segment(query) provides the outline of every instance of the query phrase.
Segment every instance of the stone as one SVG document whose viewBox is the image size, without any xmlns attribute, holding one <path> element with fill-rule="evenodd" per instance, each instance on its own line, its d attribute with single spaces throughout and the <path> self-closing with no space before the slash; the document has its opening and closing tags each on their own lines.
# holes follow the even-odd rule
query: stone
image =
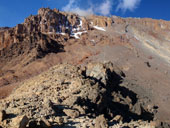
<svg viewBox="0 0 170 128">
<path fill-rule="evenodd" d="M 142 114 L 142 105 L 141 107 L 140 103 L 136 103 L 133 108 L 132 111 L 137 114 L 140 115 Z"/>
<path fill-rule="evenodd" d="M 87 124 L 86 123 L 82 123 L 82 127 L 84 128 L 88 128 Z"/>
<path fill-rule="evenodd" d="M 77 102 L 78 98 L 79 97 L 73 95 L 71 96 L 70 97 L 63 101 L 63 103 L 67 105 L 72 106 Z"/>
<path fill-rule="evenodd" d="M 91 123 L 90 128 L 94 128 L 96 127 L 92 124 Z"/>
<path fill-rule="evenodd" d="M 148 67 L 150 68 L 151 66 L 149 62 L 144 62 L 147 66 Z"/>
<path fill-rule="evenodd" d="M 81 106 L 77 105 L 74 105 L 74 107 L 73 108 L 78 110 L 82 116 L 83 115 L 87 113 L 85 111 Z"/>
<path fill-rule="evenodd" d="M 68 116 L 72 118 L 80 117 L 78 116 L 80 115 L 79 111 L 75 110 L 68 109 L 64 109 L 63 112 Z"/>
<path fill-rule="evenodd" d="M 3 123 L 3 125 L 7 125 L 9 122 L 9 120 L 4 120 Z"/>
<path fill-rule="evenodd" d="M 60 117 L 56 117 L 55 120 L 55 121 L 58 125 L 62 125 L 64 122 L 64 118 Z"/>
<path fill-rule="evenodd" d="M 96 118 L 95 128 L 108 128 L 108 124 L 106 119 L 105 119 L 104 115 L 101 115 L 97 117 Z"/>
<path fill-rule="evenodd" d="M 29 128 L 33 128 L 37 127 L 37 122 L 34 120 L 33 120 L 29 122 Z"/>
<path fill-rule="evenodd" d="M 66 116 L 62 117 L 64 118 L 64 123 L 67 123 L 68 121 L 68 117 Z"/>
<path fill-rule="evenodd" d="M 7 115 L 6 116 L 6 112 L 7 111 L 3 110 L 1 111 L 0 112 L 0 121 L 1 123 L 4 119 L 5 121 L 5 119 Z"/>
<path fill-rule="evenodd" d="M 45 98 L 43 102 L 44 106 L 46 106 L 48 109 L 48 107 L 52 107 L 53 104 L 50 99 Z"/>
<path fill-rule="evenodd" d="M 119 122 L 123 120 L 123 117 L 121 115 L 117 115 L 112 119 L 115 121 Z"/>
<path fill-rule="evenodd" d="M 41 127 L 46 128 L 50 128 L 51 126 L 50 122 L 44 117 L 43 117 L 40 122 Z"/>
<path fill-rule="evenodd" d="M 29 120 L 27 116 L 23 115 L 24 116 L 17 116 L 16 118 L 12 119 L 12 126 L 16 128 L 26 128 L 27 123 L 28 125 Z"/>
<path fill-rule="evenodd" d="M 89 63 L 87 67 L 86 76 L 88 76 L 94 78 L 98 80 L 102 80 L 100 81 L 103 82 L 105 84 L 106 84 L 107 78 L 107 72 L 105 71 L 107 71 L 104 67 L 104 65 L 99 63 L 97 64 L 90 63 L 90 65 Z"/>
</svg>

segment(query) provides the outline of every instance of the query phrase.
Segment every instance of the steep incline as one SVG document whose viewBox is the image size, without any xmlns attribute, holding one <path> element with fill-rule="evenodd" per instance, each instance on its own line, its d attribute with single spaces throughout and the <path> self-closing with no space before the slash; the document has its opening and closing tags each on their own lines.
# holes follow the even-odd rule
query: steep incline
<svg viewBox="0 0 170 128">
<path fill-rule="evenodd" d="M 24 23 L 20 24 L 13 28 L 0 28 L 0 98 L 4 98 L 12 92 L 14 88 L 18 86 L 22 81 L 37 75 L 57 64 L 68 63 L 72 65 L 85 65 L 91 62 L 100 62 L 104 63 L 110 61 L 119 67 L 126 75 L 125 81 L 128 81 L 127 88 L 134 91 L 136 93 L 142 98 L 149 97 L 151 103 L 159 106 L 157 116 L 162 121 L 170 122 L 170 85 L 169 87 L 170 78 L 170 21 L 156 20 L 146 18 L 142 19 L 136 18 L 122 18 L 115 16 L 110 17 L 96 16 L 92 15 L 92 16 L 81 17 L 76 14 L 62 12 L 56 9 L 52 10 L 48 8 L 41 8 L 36 16 L 30 16 L 25 19 Z"/>
<path fill-rule="evenodd" d="M 154 128 L 161 125 L 160 121 L 156 117 L 157 106 L 155 106 L 149 102 L 149 99 L 144 99 L 140 97 L 134 92 L 128 89 L 124 80 L 124 73 L 115 65 L 109 62 L 105 64 L 99 63 L 91 63 L 84 67 L 78 67 L 66 64 L 57 65 L 51 68 L 47 71 L 31 79 L 24 81 L 9 97 L 4 100 L 0 100 L 0 110 L 5 110 L 0 113 L 4 118 L 0 118 L 0 124 L 5 128 L 10 128 L 23 126 L 24 128 L 27 124 L 27 128 L 49 128 L 64 127 L 62 128 L 72 127 L 83 128 L 87 127 L 98 128 L 106 128 L 129 127 Z M 163 128 L 166 124 L 162 123 Z"/>
</svg>

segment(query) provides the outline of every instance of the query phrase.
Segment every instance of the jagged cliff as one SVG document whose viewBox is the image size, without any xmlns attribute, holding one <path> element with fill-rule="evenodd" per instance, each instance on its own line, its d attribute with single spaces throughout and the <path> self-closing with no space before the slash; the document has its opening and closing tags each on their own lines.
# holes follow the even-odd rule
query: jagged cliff
<svg viewBox="0 0 170 128">
<path fill-rule="evenodd" d="M 74 35 L 77 31 L 89 30 L 92 29 L 91 23 L 93 22 L 93 25 L 104 27 L 112 25 L 113 21 L 111 18 L 102 17 L 96 16 L 92 16 L 88 18 L 88 20 L 84 17 L 79 17 L 78 15 L 69 13 L 61 12 L 55 9 L 53 10 L 46 8 L 42 8 L 38 11 L 38 15 L 34 16 L 29 16 L 29 17 L 25 19 L 24 23 L 20 24 L 13 28 L 5 29 L 1 32 L 0 41 L 0 47 L 1 49 L 9 47 L 13 44 L 15 43 L 24 42 L 26 39 L 27 38 L 31 36 L 35 33 L 46 34 L 44 35 L 48 34 L 53 36 L 53 39 L 58 39 L 58 36 L 56 35 L 67 35 L 67 38 Z M 38 40 L 39 41 L 41 39 L 38 39 Z M 36 37 L 39 38 L 40 38 L 41 37 Z"/>
</svg>

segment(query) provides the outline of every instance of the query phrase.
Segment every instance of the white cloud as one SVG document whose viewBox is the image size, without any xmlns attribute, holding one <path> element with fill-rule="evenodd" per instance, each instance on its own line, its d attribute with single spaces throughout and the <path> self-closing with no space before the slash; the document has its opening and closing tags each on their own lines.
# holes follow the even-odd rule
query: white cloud
<svg viewBox="0 0 170 128">
<path fill-rule="evenodd" d="M 76 0 L 69 0 L 69 2 L 66 6 L 62 8 L 64 11 L 69 11 L 73 8 L 73 4 L 74 4 Z"/>
<path fill-rule="evenodd" d="M 65 6 L 62 8 L 62 10 L 76 13 L 80 15 L 81 16 L 85 16 L 93 14 L 98 13 L 102 15 L 106 15 L 105 16 L 110 14 L 112 6 L 111 8 L 111 4 L 112 5 L 110 1 L 111 0 L 105 0 L 103 3 L 99 4 L 93 4 L 91 3 L 89 8 L 83 9 L 77 6 L 77 3 L 79 3 L 75 0 L 69 0 L 69 3 Z"/>
<path fill-rule="evenodd" d="M 124 13 L 129 10 L 130 11 L 134 11 L 139 5 L 141 1 L 142 0 L 103 0 L 103 2 L 101 3 L 91 3 L 89 4 L 88 2 L 89 8 L 85 8 L 81 7 L 81 8 L 77 5 L 80 4 L 81 0 L 69 0 L 67 5 L 62 8 L 63 11 L 71 12 L 79 14 L 81 16 L 85 16 L 93 14 L 100 14 L 106 16 L 110 15 L 111 13 L 111 9 L 112 11 L 115 6 L 116 10 L 117 11 L 122 10 Z M 113 2 L 115 2 L 114 6 L 113 3 Z"/>
<path fill-rule="evenodd" d="M 128 11 L 126 10 L 133 11 L 139 6 L 139 5 L 141 1 L 142 0 L 119 0 L 119 3 L 116 10 L 118 11 L 119 9 L 123 11 L 124 12 Z"/>
<path fill-rule="evenodd" d="M 64 7 L 63 6 L 62 10 L 75 13 L 79 14 L 81 16 L 85 16 L 89 15 L 94 14 L 94 13 L 92 8 L 84 9 L 80 9 L 77 5 L 76 6 L 77 2 L 76 0 L 70 0 L 68 4 Z"/>
<path fill-rule="evenodd" d="M 81 16 L 87 16 L 93 14 L 94 14 L 93 9 L 91 8 L 89 8 L 85 10 L 86 9 L 81 9 L 78 7 L 73 9 L 70 11 L 78 14 Z"/>
<path fill-rule="evenodd" d="M 105 0 L 107 1 L 103 1 L 105 2 L 101 4 L 97 10 L 97 12 L 98 12 L 103 15 L 105 15 L 105 16 L 110 14 L 111 13 L 112 5 L 111 1 L 109 0 Z"/>
</svg>

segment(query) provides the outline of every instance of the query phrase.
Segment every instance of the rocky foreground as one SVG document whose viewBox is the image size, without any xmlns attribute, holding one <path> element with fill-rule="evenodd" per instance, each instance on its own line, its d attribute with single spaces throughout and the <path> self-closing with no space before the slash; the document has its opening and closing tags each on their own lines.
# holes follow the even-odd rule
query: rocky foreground
<svg viewBox="0 0 170 128">
<path fill-rule="evenodd" d="M 144 99 L 139 97 L 136 93 L 132 91 L 127 88 L 127 84 L 133 84 L 129 82 L 124 80 L 126 76 L 119 68 L 112 63 L 109 62 L 104 64 L 100 63 L 90 63 L 86 66 L 80 66 L 76 67 L 68 64 L 57 65 L 51 68 L 47 71 L 37 76 L 23 82 L 17 87 L 9 97 L 5 99 L 0 101 L 0 127 L 3 128 L 55 128 L 59 127 L 68 128 L 70 127 L 85 128 L 153 128 L 157 127 L 162 128 L 169 127 L 167 124 L 159 121 L 156 116 L 158 106 L 154 105 L 150 103 L 149 98 Z"/>
</svg>

